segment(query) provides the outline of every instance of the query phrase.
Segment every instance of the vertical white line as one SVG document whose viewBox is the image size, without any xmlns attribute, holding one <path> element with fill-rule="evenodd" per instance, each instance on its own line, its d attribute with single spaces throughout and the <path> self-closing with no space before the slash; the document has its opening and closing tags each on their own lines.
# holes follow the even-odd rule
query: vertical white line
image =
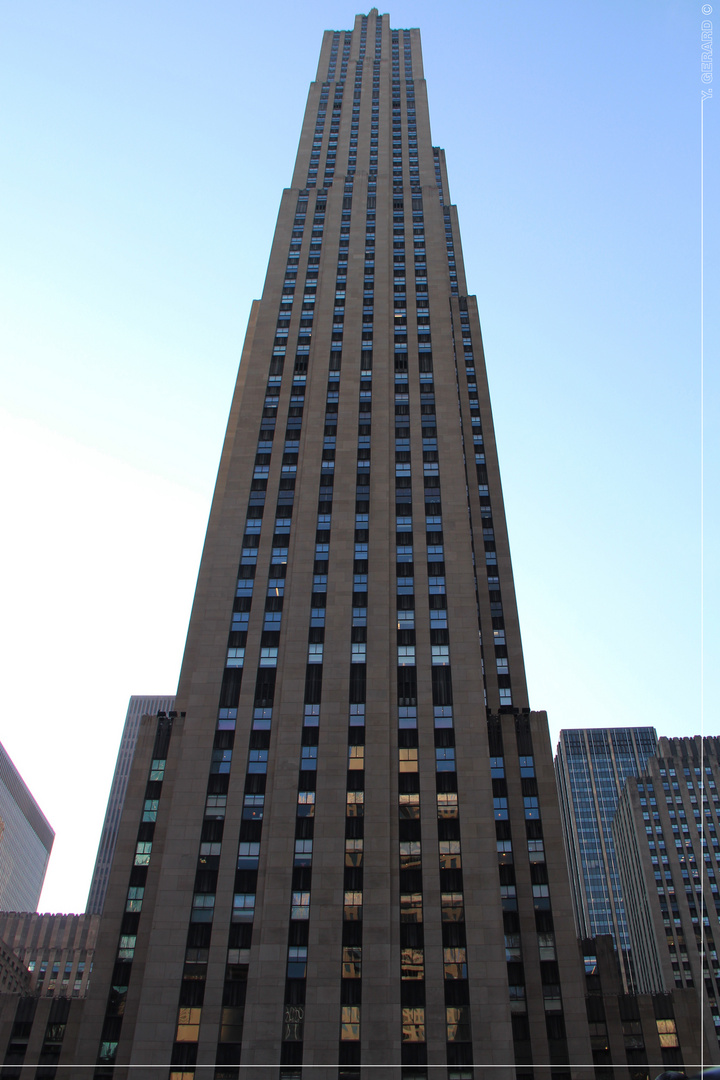
<svg viewBox="0 0 720 1080">
<path fill-rule="evenodd" d="M 704 384 L 704 98 L 701 93 L 700 138 L 700 371 L 699 375 L 700 393 L 700 503 L 699 511 L 700 537 L 700 670 L 699 688 L 700 694 L 701 776 L 703 784 L 700 790 L 701 796 L 705 785 L 704 744 L 704 618 L 703 591 L 704 565 L 704 402 L 703 398 Z M 701 830 L 699 854 L 703 856 L 703 865 L 701 877 L 701 909 L 700 913 L 701 925 L 700 1020 L 700 1048 L 701 1070 L 704 1066 L 704 1029 L 705 995 L 702 971 L 705 961 L 705 925 L 704 921 L 705 897 L 704 893 L 706 869 L 702 840 L 705 829 L 704 804 Z"/>
</svg>

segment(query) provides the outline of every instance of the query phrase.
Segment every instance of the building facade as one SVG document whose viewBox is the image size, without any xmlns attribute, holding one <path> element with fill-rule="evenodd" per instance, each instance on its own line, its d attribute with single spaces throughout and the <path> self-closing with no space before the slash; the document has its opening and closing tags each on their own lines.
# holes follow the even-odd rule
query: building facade
<svg viewBox="0 0 720 1080">
<path fill-rule="evenodd" d="M 609 934 L 593 939 L 586 939 L 581 944 L 586 975 L 586 1005 L 596 1080 L 653 1080 L 660 1069 L 683 1069 L 689 1076 L 697 1069 L 703 1058 L 700 1003 L 697 994 L 690 988 L 644 994 L 628 993 L 625 988 L 614 940 Z"/>
<path fill-rule="evenodd" d="M 102 914 L 105 897 L 129 775 L 138 735 L 141 717 L 145 715 L 156 716 L 161 712 L 166 714 L 174 709 L 175 697 L 152 697 L 132 695 L 129 703 L 119 749 L 94 869 L 85 910 L 89 914 Z"/>
<path fill-rule="evenodd" d="M 33 911 L 37 908 L 54 839 L 54 832 L 3 746 L 0 743 L 0 911 Z"/>
<path fill-rule="evenodd" d="M 28 977 L 26 992 L 45 997 L 82 998 L 87 994 L 93 965 L 94 950 L 99 924 L 99 916 L 67 914 L 41 914 L 34 912 L 0 913 L 0 941 L 12 951 L 21 963 Z"/>
<path fill-rule="evenodd" d="M 574 911 L 578 936 L 583 939 L 610 934 L 618 952 L 625 991 L 633 988 L 632 957 L 623 899 L 615 856 L 612 825 L 619 798 L 628 777 L 641 775 L 648 759 L 657 749 L 657 735 L 653 727 L 633 728 L 573 729 L 561 731 L 555 757 L 555 767 L 564 839 L 569 869 Z"/>
<path fill-rule="evenodd" d="M 156 1078 L 162 1066 L 171 1078 L 351 1080 L 378 1076 L 464 1080 L 477 1064 L 497 1066 L 493 1076 L 586 1075 L 591 1053 L 546 714 L 530 712 L 477 304 L 467 290 L 456 209 L 450 201 L 444 153 L 432 145 L 419 30 L 396 30 L 374 9 L 347 31 L 326 32 L 306 108 L 292 184 L 283 194 L 263 294 L 252 309 L 216 486 L 175 705 L 167 716 L 141 719 L 98 936 L 92 991 L 67 1031 L 58 1062 L 94 1063 L 93 1080 Z"/>
<path fill-rule="evenodd" d="M 625 899 L 638 988 L 644 992 L 670 991 L 674 988 L 693 988 L 703 1003 L 703 1025 L 709 1061 L 720 1065 L 720 966 L 717 950 L 720 939 L 720 897 L 718 889 L 720 854 L 720 738 L 659 739 L 657 756 L 649 759 L 644 776 L 629 780 L 620 802 L 613 829 L 619 870 Z"/>
</svg>

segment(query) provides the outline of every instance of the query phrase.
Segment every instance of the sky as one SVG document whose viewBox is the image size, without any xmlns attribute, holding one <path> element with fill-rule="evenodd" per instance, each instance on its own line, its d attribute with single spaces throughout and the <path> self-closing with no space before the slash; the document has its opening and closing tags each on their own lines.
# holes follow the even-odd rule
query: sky
<svg viewBox="0 0 720 1080">
<path fill-rule="evenodd" d="M 58 834 L 39 910 L 80 912 L 84 907 L 129 695 L 174 693 L 218 461 L 251 301 L 260 296 L 282 188 L 289 185 L 309 83 L 315 74 L 323 29 L 351 29 L 356 8 L 345 3 L 141 0 L 25 0 L 0 11 L 0 508 L 4 522 L 0 534 L 0 738 Z M 393 27 L 421 27 L 434 143 L 446 149 L 451 198 L 458 205 L 468 288 L 479 297 L 532 707 L 548 710 L 553 745 L 561 728 L 649 724 L 665 735 L 717 734 L 717 503 L 718 100 L 701 96 L 701 23 L 715 19 L 694 0 L 606 0 L 601 4 L 491 0 L 401 1 L 389 8 Z M 701 130 L 704 167 L 704 381 L 701 372 Z"/>
</svg>

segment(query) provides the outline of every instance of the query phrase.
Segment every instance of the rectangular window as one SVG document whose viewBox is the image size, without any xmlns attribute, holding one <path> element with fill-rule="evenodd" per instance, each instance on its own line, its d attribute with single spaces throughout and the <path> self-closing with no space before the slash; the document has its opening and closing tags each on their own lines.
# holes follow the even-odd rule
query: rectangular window
<svg viewBox="0 0 720 1080">
<path fill-rule="evenodd" d="M 467 979 L 467 973 L 466 948 L 443 948 L 444 976 L 445 979 Z"/>
<path fill-rule="evenodd" d="M 257 869 L 259 861 L 260 842 L 242 842 L 239 844 L 237 869 Z"/>
<path fill-rule="evenodd" d="M 441 916 L 443 922 L 459 922 L 464 920 L 464 904 L 462 892 L 449 892 L 441 894 Z"/>
<path fill-rule="evenodd" d="M 402 1008 L 402 1041 L 404 1044 L 411 1043 L 425 1043 L 425 1008 Z"/>
<path fill-rule="evenodd" d="M 264 807 L 264 795 L 245 795 L 244 799 L 242 817 L 246 820 L 254 820 L 259 821 L 263 819 Z M 208 806 L 212 798 L 223 799 L 223 817 L 225 802 L 228 796 L 208 796 Z"/>
<path fill-rule="evenodd" d="M 254 917 L 256 894 L 249 894 L 242 893 L 234 895 L 233 902 L 232 923 L 247 922 L 252 922 Z"/>
<path fill-rule="evenodd" d="M 405 870 L 410 869 L 419 869 L 421 866 L 421 845 L 420 841 L 401 841 L 399 846 L 400 848 L 400 868 Z"/>
<path fill-rule="evenodd" d="M 399 750 L 399 772 L 404 773 L 410 772 L 415 774 L 418 770 L 418 749 L 401 747 Z"/>
<path fill-rule="evenodd" d="M 144 866 L 149 865 L 152 848 L 152 842 L 137 842 L 134 865 L 139 866 Z"/>
<path fill-rule="evenodd" d="M 295 849 L 294 866 L 311 866 L 312 862 L 312 857 L 313 843 L 312 839 L 301 839 L 295 841 Z"/>
<path fill-rule="evenodd" d="M 342 954 L 342 978 L 361 979 L 361 957 L 362 951 L 361 947 L 355 946 L 343 947 Z"/>
<path fill-rule="evenodd" d="M 364 746 L 353 745 L 348 747 L 348 770 L 360 770 L 364 769 Z"/>
<path fill-rule="evenodd" d="M 460 841 L 454 840 L 452 841 L 439 841 L 439 847 L 440 865 L 441 869 L 461 869 Z"/>
<path fill-rule="evenodd" d="M 176 1041 L 181 1042 L 197 1042 L 199 1034 L 199 1028 L 202 1010 L 200 1007 L 188 1008 L 181 1007 L 178 1011 L 178 1022 L 176 1034 Z"/>
<path fill-rule="evenodd" d="M 118 950 L 118 960 L 131 960 L 134 956 L 134 950 L 136 943 L 136 936 L 132 935 L 121 935 Z"/>
<path fill-rule="evenodd" d="M 401 980 L 411 980 L 424 979 L 424 954 L 423 949 L 415 948 L 403 948 L 401 951 Z"/>
<path fill-rule="evenodd" d="M 346 839 L 345 844 L 345 865 L 351 867 L 358 867 L 362 866 L 363 850 L 363 839 Z"/>
<path fill-rule="evenodd" d="M 310 643 L 308 646 L 308 655 L 307 662 L 311 664 L 322 664 L 323 660 L 323 653 L 324 647 L 323 643 Z"/>
<path fill-rule="evenodd" d="M 249 750 L 247 770 L 249 774 L 264 774 L 267 772 L 268 750 Z"/>
<path fill-rule="evenodd" d="M 358 1041 L 360 1037 L 360 1006 L 342 1006 L 341 1013 L 341 1041 Z"/>
<path fill-rule="evenodd" d="M 676 1032 L 676 1021 L 670 1019 L 656 1020 L 660 1044 L 662 1048 L 679 1047 L 679 1041 Z"/>
<path fill-rule="evenodd" d="M 454 792 L 445 793 L 441 792 L 437 794 L 437 800 L 438 818 L 445 819 L 458 817 L 458 794 Z"/>
<path fill-rule="evenodd" d="M 436 769 L 438 772 L 455 771 L 455 749 L 450 747 L 439 747 L 435 749 L 436 761 Z"/>
<path fill-rule="evenodd" d="M 528 840 L 528 848 L 529 860 L 531 864 L 545 863 L 545 859 L 544 844 L 543 840 Z"/>
<path fill-rule="evenodd" d="M 307 946 L 289 946 L 288 951 L 287 978 L 306 978 L 307 960 Z"/>
<path fill-rule="evenodd" d="M 362 910 L 363 896 L 362 891 L 346 891 L 344 894 L 344 909 L 343 918 L 347 921 L 362 921 Z"/>
<path fill-rule="evenodd" d="M 419 793 L 400 793 L 399 798 L 399 815 L 401 819 L 419 819 L 420 815 L 420 798 Z"/>
<path fill-rule="evenodd" d="M 125 911 L 130 912 L 137 912 L 141 911 L 144 894 L 144 887 L 131 887 L 128 890 L 128 894 Z"/>
<path fill-rule="evenodd" d="M 447 1040 L 449 1042 L 459 1041 L 462 1042 L 470 1042 L 471 1038 L 470 1025 L 470 1011 L 468 1006 L 456 1006 L 446 1008 L 446 1018 Z"/>
<path fill-rule="evenodd" d="M 422 893 L 413 893 L 401 894 L 400 899 L 400 916 L 401 922 L 422 923 Z"/>
<path fill-rule="evenodd" d="M 292 894 L 291 909 L 291 920 L 308 920 L 310 907 L 310 892 L 295 892 Z"/>
</svg>

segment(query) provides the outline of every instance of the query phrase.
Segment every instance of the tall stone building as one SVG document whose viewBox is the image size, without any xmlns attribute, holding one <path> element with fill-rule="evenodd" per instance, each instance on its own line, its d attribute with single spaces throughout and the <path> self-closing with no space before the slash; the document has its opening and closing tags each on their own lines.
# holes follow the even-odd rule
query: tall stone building
<svg viewBox="0 0 720 1080">
<path fill-rule="evenodd" d="M 468 295 L 456 209 L 450 200 L 444 152 L 432 145 L 419 30 L 396 30 L 374 9 L 346 31 L 324 33 L 316 81 L 311 84 L 292 184 L 283 194 L 262 298 L 253 305 L 217 481 L 174 712 L 141 721 L 98 938 L 91 994 L 71 1016 L 58 1062 L 95 1063 L 94 1080 L 154 1077 L 189 1078 L 378 1078 L 471 1077 L 473 1064 L 495 1065 L 498 1080 L 544 1065 L 549 1079 L 592 1061 L 546 716 L 529 708 L 496 449 L 476 299 Z"/>
<path fill-rule="evenodd" d="M 621 798 L 613 826 L 618 865 L 625 899 L 638 988 L 642 993 L 667 992 L 677 988 L 694 988 L 703 1005 L 703 1029 L 708 1063 L 720 1064 L 720 964 L 717 951 L 720 940 L 720 737 L 660 738 L 657 755 L 648 760 L 646 774 L 629 780 Z"/>
<path fill-rule="evenodd" d="M 160 712 L 166 713 L 174 708 L 175 697 L 154 697 L 132 695 L 129 702 L 103 825 L 85 912 L 90 915 L 98 915 L 102 913 L 130 772 L 142 716 L 147 715 L 155 716 Z"/>
<path fill-rule="evenodd" d="M 610 935 L 616 947 L 625 992 L 631 991 L 634 985 L 629 935 L 613 840 L 612 825 L 618 802 L 627 778 L 643 773 L 647 760 L 657 749 L 657 735 L 653 727 L 618 728 L 568 729 L 560 732 L 555 759 L 556 775 L 577 932 L 581 939 Z"/>
</svg>

